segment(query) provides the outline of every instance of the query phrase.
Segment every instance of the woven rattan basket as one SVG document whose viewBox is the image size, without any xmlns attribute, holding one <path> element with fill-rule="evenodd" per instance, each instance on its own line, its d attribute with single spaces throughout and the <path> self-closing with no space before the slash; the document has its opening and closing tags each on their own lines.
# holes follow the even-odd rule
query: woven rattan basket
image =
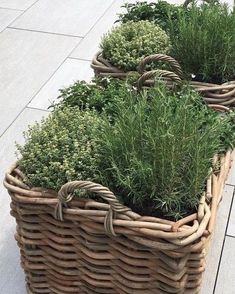
<svg viewBox="0 0 235 294">
<path fill-rule="evenodd" d="M 58 193 L 40 188 L 30 188 L 23 183 L 24 176 L 15 163 L 6 174 L 4 184 L 11 197 L 11 214 L 15 217 L 17 224 L 17 232 L 15 236 L 21 253 L 21 263 L 25 272 L 27 289 L 28 293 L 72 294 L 83 293 L 92 294 L 97 293 L 116 294 L 189 293 L 199 293 L 202 276 L 205 266 L 205 254 L 215 223 L 217 208 L 220 201 L 223 187 L 231 162 L 232 154 L 230 150 L 225 155 L 214 160 L 220 160 L 220 169 L 211 173 L 207 181 L 205 193 L 202 197 L 197 212 L 177 222 L 170 221 L 153 217 L 141 216 L 120 204 L 112 192 L 98 184 L 85 181 L 75 181 L 64 185 Z M 99 202 L 87 199 L 73 199 L 73 191 L 80 188 L 97 193 L 105 202 Z"/>
<path fill-rule="evenodd" d="M 137 70 L 141 77 L 139 84 L 139 86 L 151 86 L 154 82 L 154 76 L 157 74 L 161 76 L 162 80 L 166 82 L 168 86 L 172 87 L 175 83 L 179 83 L 184 80 L 184 76 L 181 68 L 178 62 L 173 58 L 169 56 L 161 54 L 155 54 L 149 56 L 145 58 L 141 61 Z M 223 105 L 228 107 L 235 106 L 235 81 L 231 81 L 220 85 L 216 84 L 193 81 L 188 81 L 203 97 L 205 101 L 209 104 L 218 104 Z M 124 79 L 128 76 L 129 72 L 125 72 L 113 66 L 106 60 L 102 57 L 102 52 L 98 52 L 94 57 L 92 61 L 91 66 L 93 69 L 96 76 L 111 76 L 115 78 Z M 167 64 L 171 67 L 171 71 L 159 70 L 146 71 L 146 65 L 159 61 Z"/>
</svg>

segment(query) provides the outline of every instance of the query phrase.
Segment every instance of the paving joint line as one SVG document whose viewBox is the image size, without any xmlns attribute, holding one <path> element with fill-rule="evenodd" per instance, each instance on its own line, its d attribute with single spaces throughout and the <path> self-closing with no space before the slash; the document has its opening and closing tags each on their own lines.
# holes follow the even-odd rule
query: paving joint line
<svg viewBox="0 0 235 294">
<path fill-rule="evenodd" d="M 235 194 L 235 190 L 233 190 L 233 194 L 232 199 L 230 206 L 229 213 L 228 215 L 226 227 L 223 241 L 222 248 L 220 254 L 219 262 L 218 264 L 216 276 L 213 290 L 213 294 L 215 294 L 217 284 L 220 268 L 221 263 L 224 249 L 226 237 L 227 237 L 227 231 L 228 227 L 231 214 L 231 212 L 233 204 Z"/>
<path fill-rule="evenodd" d="M 36 107 L 28 106 L 28 104 L 25 108 L 25 109 L 29 109 L 34 110 L 43 111 L 48 113 L 52 112 L 48 109 L 49 110 L 45 109 L 44 109 Z"/>
<path fill-rule="evenodd" d="M 84 39 L 95 26 L 106 13 L 115 2 L 115 0 L 107 7 L 107 8 L 104 12 L 100 17 L 90 29 L 84 37 L 73 36 L 69 35 L 63 35 L 63 36 L 80 38 L 78 43 L 71 51 L 67 56 L 56 69 L 53 73 L 43 84 L 36 93 L 35 93 L 27 104 L 26 106 L 30 107 L 29 105 L 33 100 L 36 96 L 50 80 L 56 73 L 59 69 L 65 62 L 68 58 L 79 60 L 79 59 L 71 57 L 70 56 L 74 50 L 78 47 L 80 42 Z M 39 33 L 43 33 L 57 35 L 62 35 L 62 34 L 51 33 L 42 31 L 38 31 L 23 29 L 19 28 L 11 27 L 11 25 L 18 17 L 6 28 L 11 29 L 20 30 L 37 32 Z M 31 5 L 25 12 L 37 2 L 37 1 Z M 5 132 L 8 128 L 0 135 L 0 138 Z M 91 62 L 91 60 L 85 60 L 84 58 L 84 61 L 88 61 Z M 23 12 L 19 17 L 23 15 L 25 13 Z M 80 60 L 82 60 L 81 58 Z"/>
<path fill-rule="evenodd" d="M 21 110 L 11 122 L 6 128 L 0 135 L 0 140 L 4 135 L 14 123 L 24 111 L 25 110 L 28 108 L 26 104 Z M 46 112 L 45 110 L 37 109 L 33 109 L 36 110 L 40 111 L 44 111 Z"/>
<path fill-rule="evenodd" d="M 11 29 L 27 31 L 32 32 L 43 33 L 55 35 L 59 35 L 63 36 L 72 37 L 83 39 L 84 39 L 95 26 L 105 14 L 109 9 L 115 2 L 115 0 L 106 8 L 104 12 L 98 19 L 94 24 L 88 31 L 84 36 L 75 35 L 69 34 L 58 33 L 46 31 L 36 30 L 24 28 L 20 28 L 12 26 L 12 24 L 28 10 L 35 4 L 40 0 L 38 0 L 32 4 L 29 8 L 24 11 L 25 10 L 20 10 L 24 13 L 21 14 L 10 23 L 6 28 Z M 79 44 L 77 44 L 77 46 L 73 49 L 75 50 Z M 71 54 L 73 51 L 70 53 Z"/>
<path fill-rule="evenodd" d="M 43 84 L 39 89 L 32 97 L 22 109 L 16 116 L 13 120 L 0 135 L 0 139 L 3 136 L 12 125 L 22 113 L 26 108 L 31 108 L 36 110 L 45 111 L 47 111 L 42 109 L 36 108 L 35 108 L 28 106 L 30 103 L 42 89 L 49 81 L 55 74 L 58 70 L 64 63 L 68 57 L 78 45 L 81 40 L 81 38 L 79 38 L 78 44 L 76 44 L 72 50 L 69 53 L 66 57 L 59 65 L 46 81 Z M 24 12 L 25 12 L 37 2 L 39 1 L 35 1 L 30 7 L 16 18 L 12 23 L 19 17 L 24 14 Z M 2 32 L 6 30 L 6 29 L 10 27 L 6 27 Z M 16 28 L 12 28 L 10 29 L 14 29 Z M 56 33 L 55 35 L 57 35 Z"/>
<path fill-rule="evenodd" d="M 92 60 L 81 58 L 79 58 L 68 56 L 68 59 L 79 60 L 84 61 L 91 62 Z M 79 47 L 79 44 L 78 45 Z"/>
<path fill-rule="evenodd" d="M 12 26 L 11 25 L 11 24 L 6 28 L 11 29 L 23 31 L 25 31 L 39 33 L 54 35 L 61 36 L 76 38 L 82 39 L 85 37 L 83 36 L 74 35 L 68 34 L 58 33 L 46 31 L 36 30 L 24 28 L 20 28 Z"/>
<path fill-rule="evenodd" d="M 113 0 L 111 4 L 107 7 L 103 13 L 97 20 L 94 24 L 88 31 L 84 36 L 83 40 L 84 39 L 85 39 L 92 30 L 103 17 L 106 13 L 114 4 L 116 0 Z M 73 53 L 73 51 L 75 51 L 79 45 L 80 44 L 78 44 L 71 53 L 69 56 Z"/>
<path fill-rule="evenodd" d="M 228 234 L 227 233 L 226 237 L 235 238 L 235 236 Z"/>
<path fill-rule="evenodd" d="M 90 32 L 97 24 L 103 17 L 110 8 L 112 7 L 116 0 L 113 0 L 111 4 L 107 7 L 103 13 L 97 20 L 94 24 L 85 35 L 84 38 L 90 33 Z"/>
<path fill-rule="evenodd" d="M 69 56 L 77 46 L 80 43 L 81 39 L 79 41 L 69 53 L 63 60 L 55 70 L 50 76 L 43 84 L 38 90 L 32 97 L 29 102 L 28 102 L 26 106 L 28 106 L 39 93 L 43 88 L 52 78 L 56 73 L 62 66 L 65 62 Z"/>
<path fill-rule="evenodd" d="M 40 0 L 36 0 L 33 4 L 32 2 L 32 6 L 31 4 L 26 10 L 19 10 L 23 12 L 13 20 L 1 33 L 4 31 L 10 26 L 19 18 L 25 13 L 35 4 Z"/>
<path fill-rule="evenodd" d="M 91 62 L 91 60 L 81 59 L 75 58 L 70 56 L 74 50 L 78 47 L 80 42 L 81 42 L 81 38 L 78 43 L 71 51 L 56 70 L 54 72 L 46 82 L 40 88 L 35 95 L 33 95 L 32 99 L 28 102 L 27 107 L 31 108 L 29 107 L 31 106 L 28 106 L 33 100 L 36 96 L 50 80 L 56 73 L 59 69 L 65 62 L 67 59 L 71 59 L 82 60 Z M 84 39 L 87 35 L 93 28 L 97 23 L 105 14 L 108 10 L 115 2 L 115 0 L 107 7 L 107 8 L 101 16 L 91 28 L 87 33 L 82 39 Z M 14 27 L 13 29 L 15 29 Z M 56 35 L 58 35 L 57 33 Z M 30 107 L 32 108 L 34 107 Z"/>
<path fill-rule="evenodd" d="M 225 185 L 235 187 L 235 184 L 225 183 Z"/>
<path fill-rule="evenodd" d="M 9 10 L 16 11 L 20 11 L 24 12 L 26 10 L 21 9 L 17 9 L 4 7 L 0 7 L 0 11 L 1 9 L 4 10 Z"/>
</svg>

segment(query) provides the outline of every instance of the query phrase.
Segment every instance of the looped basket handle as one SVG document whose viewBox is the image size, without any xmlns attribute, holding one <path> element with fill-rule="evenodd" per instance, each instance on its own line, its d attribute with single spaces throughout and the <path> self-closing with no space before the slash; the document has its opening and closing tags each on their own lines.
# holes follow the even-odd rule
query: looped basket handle
<svg viewBox="0 0 235 294">
<path fill-rule="evenodd" d="M 150 63 L 160 61 L 169 64 L 172 70 L 181 78 L 183 78 L 183 72 L 180 65 L 175 59 L 170 56 L 162 54 L 152 54 L 154 55 L 150 55 L 141 60 L 137 69 L 140 74 L 142 74 L 144 73 L 146 69 L 146 65 Z"/>
<path fill-rule="evenodd" d="M 119 202 L 116 197 L 108 188 L 90 181 L 73 181 L 67 183 L 62 186 L 58 193 L 58 202 L 56 206 L 54 215 L 56 219 L 63 221 L 63 206 L 67 206 L 65 205 L 72 200 L 74 196 L 73 192 L 77 189 L 84 189 L 88 191 L 96 193 L 104 200 L 110 205 L 109 209 L 105 217 L 104 224 L 105 230 L 107 234 L 112 236 L 116 236 L 113 226 L 113 220 L 115 217 L 115 213 L 118 212 L 123 213 L 131 210 L 127 207 L 126 207 Z"/>
<path fill-rule="evenodd" d="M 230 108 L 223 105 L 217 104 L 208 104 L 209 107 L 219 112 L 229 112 L 231 111 Z"/>
<path fill-rule="evenodd" d="M 162 70 L 151 70 L 153 71 L 148 71 L 142 74 L 137 81 L 137 83 L 136 83 L 138 91 L 140 91 L 143 87 L 146 81 L 156 76 L 162 77 L 163 78 L 167 78 L 171 80 L 172 82 L 176 82 L 177 83 L 181 82 L 181 78 L 175 73 L 170 71 Z"/>
</svg>

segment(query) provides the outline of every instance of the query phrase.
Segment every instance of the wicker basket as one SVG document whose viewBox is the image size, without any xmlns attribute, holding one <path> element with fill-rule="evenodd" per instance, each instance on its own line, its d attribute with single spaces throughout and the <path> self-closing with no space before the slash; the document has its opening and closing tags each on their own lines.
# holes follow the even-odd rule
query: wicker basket
<svg viewBox="0 0 235 294">
<path fill-rule="evenodd" d="M 172 87 L 175 83 L 179 83 L 180 81 L 184 80 L 184 76 L 181 68 L 178 62 L 173 58 L 169 56 L 161 54 L 155 54 L 149 56 L 145 58 L 141 61 L 137 70 L 141 76 L 141 79 L 139 83 L 139 88 L 144 85 L 145 86 L 151 86 L 154 82 L 154 76 L 156 73 L 161 76 L 162 80 L 166 82 L 168 86 Z M 205 101 L 209 104 L 218 104 L 226 106 L 235 106 L 235 81 L 231 81 L 220 85 L 216 84 L 193 81 L 190 81 L 190 84 L 203 96 Z M 124 72 L 117 68 L 112 66 L 108 61 L 103 58 L 102 52 L 98 52 L 94 57 L 92 61 L 91 66 L 94 70 L 96 76 L 110 76 L 121 79 L 125 79 L 130 72 Z M 155 62 L 160 62 L 166 63 L 171 66 L 172 71 L 158 70 L 146 71 L 146 65 Z"/>
<path fill-rule="evenodd" d="M 96 77 L 97 76 L 101 76 L 103 77 L 108 76 L 112 76 L 112 77 L 121 79 L 125 80 L 129 72 L 125 72 L 121 70 L 116 67 L 112 66 L 102 55 L 102 51 L 100 51 L 96 53 L 92 60 L 91 66 L 94 71 Z"/>
<path fill-rule="evenodd" d="M 75 294 L 79 293 L 88 294 L 101 293 L 116 294 L 189 293 L 199 293 L 202 276 L 205 266 L 205 254 L 214 226 L 218 204 L 220 203 L 223 186 L 231 163 L 232 154 L 229 150 L 224 157 L 220 157 L 220 170 L 212 172 L 207 181 L 206 192 L 202 197 L 197 212 L 177 222 L 170 221 L 153 217 L 141 216 L 120 204 L 112 192 L 98 184 L 85 181 L 76 181 L 65 184 L 58 193 L 40 188 L 31 189 L 23 183 L 24 176 L 15 164 L 6 174 L 4 184 L 11 197 L 11 214 L 15 217 L 17 224 L 17 232 L 15 236 L 21 253 L 21 263 L 26 275 L 26 281 L 28 293 Z M 79 188 L 97 193 L 108 204 L 86 199 L 73 199 L 73 190 Z"/>
</svg>

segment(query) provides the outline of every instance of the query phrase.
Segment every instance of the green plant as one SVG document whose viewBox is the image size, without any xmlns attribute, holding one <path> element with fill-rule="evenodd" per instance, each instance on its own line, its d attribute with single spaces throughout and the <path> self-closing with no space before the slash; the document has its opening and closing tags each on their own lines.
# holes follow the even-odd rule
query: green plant
<svg viewBox="0 0 235 294">
<path fill-rule="evenodd" d="M 158 25 L 167 32 L 169 29 L 169 19 L 177 21 L 178 17 L 178 11 L 185 9 L 183 6 L 178 6 L 170 4 L 165 1 L 160 1 L 148 3 L 149 2 L 143 1 L 145 2 L 127 3 L 123 6 L 126 10 L 126 12 L 119 15 L 119 21 L 125 23 L 129 21 L 135 21 L 135 22 L 143 20 L 147 20 L 153 22 Z"/>
<path fill-rule="evenodd" d="M 174 94 L 162 86 L 154 87 L 137 95 L 135 91 L 124 83 L 120 83 L 116 90 L 114 83 L 106 79 L 111 91 L 106 93 L 107 97 L 114 91 L 118 98 L 118 93 L 122 95 L 121 99 L 112 105 L 111 112 L 107 112 L 104 105 L 100 112 L 92 109 L 98 105 L 89 104 L 82 94 L 84 83 L 74 85 L 74 93 L 68 87 L 69 100 L 57 106 L 48 118 L 30 128 L 25 134 L 26 142 L 24 146 L 18 146 L 18 150 L 22 157 L 19 162 L 19 166 L 26 176 L 25 182 L 31 186 L 37 186 L 57 190 L 68 181 L 77 180 L 90 180 L 108 186 L 124 203 L 142 214 L 162 216 L 177 219 L 193 211 L 198 204 L 212 161 L 213 155 L 218 152 L 223 152 L 235 142 L 234 117 L 235 113 L 219 115 L 207 107 L 197 93 L 187 87 Z M 84 104 L 77 103 L 76 92 L 84 98 Z M 79 196 L 95 196 L 79 193 Z M 99 102 L 103 100 L 98 91 Z"/>
<path fill-rule="evenodd" d="M 69 109 L 65 108 L 62 110 L 57 110 L 39 124 L 38 122 L 33 126 L 24 134 L 26 141 L 24 146 L 17 146 L 22 158 L 19 162 L 19 166 L 26 176 L 26 183 L 32 186 L 36 186 L 58 190 L 64 184 L 69 181 L 76 180 L 91 180 L 95 181 L 98 177 L 98 172 L 97 167 L 100 161 L 100 154 L 98 151 L 98 146 L 96 134 L 98 129 L 102 129 L 102 119 L 93 111 L 80 111 L 76 108 Z"/>
<path fill-rule="evenodd" d="M 226 123 L 224 130 L 221 135 L 220 140 L 221 138 L 222 145 L 221 152 L 224 152 L 229 149 L 233 149 L 235 146 L 235 110 L 230 110 L 229 113 L 224 114 L 225 116 L 226 117 L 222 116 L 221 119 L 225 119 Z"/>
<path fill-rule="evenodd" d="M 162 87 L 155 87 L 140 97 L 137 102 L 132 99 L 127 101 L 126 105 L 121 105 L 114 126 L 107 121 L 104 128 L 104 133 L 101 137 L 102 155 L 105 159 L 103 168 L 104 172 L 103 182 L 110 187 L 113 192 L 121 198 L 124 203 L 142 214 L 162 215 L 177 219 L 193 211 L 199 202 L 209 170 L 212 165 L 212 157 L 221 150 L 221 137 L 227 126 L 227 120 L 208 108 L 196 92 L 186 87 L 183 91 L 174 94 Z"/>
<path fill-rule="evenodd" d="M 156 53 L 160 53 L 165 54 L 169 52 L 170 48 L 170 42 L 169 38 L 165 32 L 158 26 L 148 21 L 144 21 L 136 22 L 130 21 L 115 28 L 110 32 L 104 36 L 101 42 L 101 48 L 104 56 L 112 65 L 117 67 L 126 71 L 131 71 L 136 69 L 141 59 L 151 54 Z"/>
<path fill-rule="evenodd" d="M 172 45 L 172 50 L 171 55 L 176 58 L 181 65 L 185 73 L 193 76 L 195 80 L 219 83 L 235 79 L 235 11 L 230 12 L 228 7 L 224 4 L 213 3 L 215 4 L 205 4 L 198 7 L 194 5 L 187 11 L 181 10 L 178 14 L 178 19 L 175 23 L 174 18 L 170 25 L 170 34 Z"/>
<path fill-rule="evenodd" d="M 230 11 L 227 5 L 221 4 L 217 1 L 210 1 L 210 3 L 205 3 L 199 6 L 193 2 L 188 8 L 183 6 L 177 6 L 169 4 L 164 1 L 152 2 L 154 3 L 140 2 L 133 4 L 127 4 L 123 7 L 127 9 L 126 13 L 120 15 L 120 22 L 147 20 L 152 21 L 157 24 L 167 32 L 170 37 L 172 48 L 170 55 L 176 58 L 181 65 L 187 77 L 199 81 L 220 83 L 235 79 L 235 11 Z"/>
<path fill-rule="evenodd" d="M 123 102 L 130 95 L 131 91 L 131 86 L 125 82 L 114 78 L 108 77 L 101 78 L 94 78 L 90 84 L 84 81 L 77 81 L 72 85 L 66 88 L 60 90 L 59 103 L 52 106 L 53 109 L 62 109 L 65 107 L 77 107 L 81 110 L 88 109 L 95 109 L 98 113 L 105 112 L 109 117 L 114 117 L 115 113 L 116 105 Z"/>
</svg>

